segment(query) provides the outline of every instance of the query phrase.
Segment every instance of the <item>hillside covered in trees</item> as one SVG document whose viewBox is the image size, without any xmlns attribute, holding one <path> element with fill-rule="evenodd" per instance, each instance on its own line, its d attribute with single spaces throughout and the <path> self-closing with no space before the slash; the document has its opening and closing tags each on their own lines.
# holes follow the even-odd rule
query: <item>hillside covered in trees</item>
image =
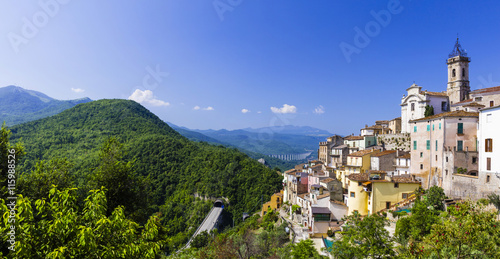
<svg viewBox="0 0 500 259">
<path fill-rule="evenodd" d="M 116 213 L 116 208 L 123 208 L 124 216 L 145 225 L 151 215 L 155 215 L 160 222 L 156 239 L 163 240 L 162 251 L 169 253 L 183 245 L 201 222 L 210 209 L 212 203 L 194 196 L 219 197 L 227 198 L 227 218 L 240 222 L 242 213 L 260 209 L 261 200 L 267 200 L 271 194 L 281 189 L 281 177 L 277 172 L 266 167 L 237 150 L 200 142 L 192 142 L 179 134 L 137 102 L 126 100 L 100 100 L 78 105 L 54 116 L 11 127 L 10 145 L 22 142 L 25 154 L 17 163 L 19 178 L 17 187 L 24 197 L 32 202 L 43 199 L 49 200 L 49 192 L 56 193 L 70 187 L 78 188 L 66 195 L 77 201 L 73 204 L 85 213 L 85 200 L 92 197 L 92 190 L 98 190 L 104 187 L 107 203 L 105 216 L 110 217 Z M 58 192 L 52 185 L 57 185 Z"/>
</svg>

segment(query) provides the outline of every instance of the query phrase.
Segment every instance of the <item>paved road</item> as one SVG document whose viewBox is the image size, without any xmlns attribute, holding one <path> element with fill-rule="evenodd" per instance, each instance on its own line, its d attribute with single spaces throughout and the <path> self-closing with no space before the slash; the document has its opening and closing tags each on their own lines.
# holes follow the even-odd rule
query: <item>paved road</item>
<svg viewBox="0 0 500 259">
<path fill-rule="evenodd" d="M 194 235 L 193 237 L 199 234 L 204 231 L 210 232 L 213 229 L 216 222 L 223 210 L 223 208 L 219 207 L 214 207 L 204 221 L 202 225 Z"/>
<path fill-rule="evenodd" d="M 297 223 L 292 220 L 291 221 L 291 216 L 284 212 L 285 211 L 280 210 L 280 214 L 285 220 L 291 224 L 296 235 L 295 239 L 295 243 L 301 242 L 300 241 L 308 238 L 308 233 L 303 231 L 304 228 L 302 227 Z"/>
</svg>

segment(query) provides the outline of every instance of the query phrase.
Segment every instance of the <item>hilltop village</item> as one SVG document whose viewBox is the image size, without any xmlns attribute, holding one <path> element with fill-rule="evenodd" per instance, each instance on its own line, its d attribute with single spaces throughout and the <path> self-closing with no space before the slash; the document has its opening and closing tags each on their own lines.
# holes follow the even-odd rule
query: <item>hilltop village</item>
<svg viewBox="0 0 500 259">
<path fill-rule="evenodd" d="M 263 206 L 261 214 L 266 214 L 269 209 L 279 209 L 284 203 L 289 205 L 288 215 L 293 222 L 304 229 L 304 238 L 325 236 L 341 229 L 343 217 L 356 211 L 363 216 L 386 211 L 408 211 L 415 199 L 415 190 L 420 187 L 427 189 L 433 186 L 440 186 L 451 200 L 467 199 L 476 200 L 487 197 L 491 193 L 499 193 L 500 179 L 500 142 L 500 86 L 471 91 L 469 83 L 469 67 L 470 59 L 457 41 L 447 60 L 448 81 L 446 91 L 434 92 L 423 90 L 421 86 L 414 84 L 408 87 L 401 100 L 401 117 L 390 120 L 375 121 L 375 125 L 362 128 L 359 135 L 342 136 L 334 135 L 319 144 L 317 160 L 297 165 L 292 169 L 283 173 L 284 190 L 273 195 L 270 201 Z"/>
</svg>

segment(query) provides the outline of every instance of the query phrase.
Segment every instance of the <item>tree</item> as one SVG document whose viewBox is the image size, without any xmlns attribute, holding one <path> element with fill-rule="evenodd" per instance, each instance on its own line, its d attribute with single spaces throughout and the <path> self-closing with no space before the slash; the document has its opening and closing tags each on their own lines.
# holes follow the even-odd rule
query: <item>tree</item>
<svg viewBox="0 0 500 259">
<path fill-rule="evenodd" d="M 426 105 L 425 108 L 424 116 L 426 117 L 434 115 L 434 110 L 433 106 L 429 105 Z"/>
<path fill-rule="evenodd" d="M 19 162 L 25 154 L 24 147 L 22 143 L 18 142 L 14 145 L 10 144 L 11 131 L 7 129 L 4 121 L 0 131 L 0 191 L 1 197 L 13 196 L 17 193 L 16 189 L 8 189 L 7 179 L 9 179 L 8 183 L 16 185 L 17 179 L 19 175 L 17 169 Z"/>
<path fill-rule="evenodd" d="M 4 216 L 0 221 L 0 233 L 6 233 L 15 227 L 15 250 L 6 248 L 10 246 L 7 235 L 1 235 L 0 256 L 4 258 L 156 258 L 165 242 L 161 240 L 162 228 L 157 217 L 152 216 L 141 231 L 139 224 L 125 217 L 123 207 L 117 207 L 110 216 L 106 216 L 107 201 L 103 190 L 91 190 L 82 209 L 77 206 L 75 188 L 63 190 L 52 188 L 49 193 L 48 199 L 39 199 L 33 202 L 28 198 L 18 194 L 14 224 L 9 220 L 10 210 L 8 206 L 9 200 L 0 199 L 0 214 Z"/>
<path fill-rule="evenodd" d="M 485 206 L 479 203 L 467 201 L 448 208 L 447 212 L 443 213 L 438 223 L 433 225 L 430 233 L 426 235 L 422 242 L 416 242 L 410 246 L 410 255 L 419 258 L 500 258 L 500 228 L 499 223 L 496 219 L 496 213 L 485 210 Z"/>
<path fill-rule="evenodd" d="M 444 204 L 443 202 L 446 198 L 443 188 L 436 186 L 432 186 L 425 192 L 426 200 L 426 205 L 431 206 L 436 210 L 440 211 L 444 211 Z"/>
<path fill-rule="evenodd" d="M 206 231 L 203 231 L 193 238 L 192 242 L 191 243 L 191 247 L 197 248 L 201 248 L 207 246 L 209 243 L 211 239 L 211 238 L 210 234 Z"/>
<path fill-rule="evenodd" d="M 347 223 L 347 230 L 343 232 L 340 241 L 336 242 L 332 248 L 332 254 L 339 258 L 381 258 L 394 257 L 395 253 L 393 249 L 393 243 L 388 231 L 384 227 L 388 225 L 388 222 L 384 215 L 373 214 L 362 218 L 359 213 L 355 212 L 344 219 Z"/>
<path fill-rule="evenodd" d="M 500 214 L 500 196 L 498 194 L 492 193 L 488 195 L 488 197 L 489 203 L 493 204 L 497 209 L 499 214 Z"/>
<path fill-rule="evenodd" d="M 125 212 L 135 219 L 141 222 L 146 219 L 149 198 L 148 185 L 146 179 L 136 174 L 133 168 L 133 161 L 126 162 L 122 160 L 123 156 L 123 149 L 122 144 L 118 142 L 115 138 L 108 138 L 104 143 L 99 154 L 99 162 L 98 166 L 90 176 L 88 184 L 88 189 L 99 189 L 103 186 L 106 190 L 106 197 L 108 205 L 107 214 L 110 215 L 113 210 L 120 205 L 125 207 Z"/>
<path fill-rule="evenodd" d="M 18 187 L 23 195 L 34 200 L 41 199 L 47 196 L 52 186 L 56 186 L 60 189 L 70 188 L 75 186 L 74 177 L 69 171 L 72 165 L 67 159 L 61 159 L 55 158 L 49 161 L 42 160 L 37 162 L 35 166 L 35 170 L 28 174 L 22 174 L 20 178 Z"/>
<path fill-rule="evenodd" d="M 313 240 L 309 239 L 304 239 L 306 240 L 302 240 L 298 243 L 293 245 L 291 253 L 294 259 L 298 259 L 321 258 L 327 258 L 322 256 L 321 256 L 314 246 Z"/>
</svg>

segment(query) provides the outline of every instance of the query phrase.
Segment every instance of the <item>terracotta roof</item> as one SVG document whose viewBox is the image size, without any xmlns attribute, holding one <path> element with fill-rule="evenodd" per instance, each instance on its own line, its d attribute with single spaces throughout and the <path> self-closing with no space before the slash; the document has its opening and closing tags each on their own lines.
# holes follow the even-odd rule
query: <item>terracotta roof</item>
<svg viewBox="0 0 500 259">
<path fill-rule="evenodd" d="M 370 150 L 366 149 L 368 150 L 363 150 L 359 151 L 349 154 L 348 155 L 348 156 L 361 157 L 365 155 L 373 152 L 373 150 Z"/>
<path fill-rule="evenodd" d="M 450 111 L 452 112 L 447 112 L 434 115 L 410 121 L 410 122 L 414 122 L 430 120 L 438 118 L 451 117 L 478 117 L 479 114 L 476 112 L 456 111 Z"/>
<path fill-rule="evenodd" d="M 372 155 L 372 157 L 378 157 L 387 155 L 392 154 L 398 152 L 395 150 L 385 150 L 387 151 L 383 151 Z"/>
<path fill-rule="evenodd" d="M 333 181 L 335 180 L 331 178 L 327 178 L 322 180 L 319 182 L 328 183 L 330 182 Z"/>
<path fill-rule="evenodd" d="M 496 86 L 496 87 L 485 88 L 474 90 L 470 93 L 472 94 L 476 94 L 487 93 L 493 92 L 500 91 L 500 86 Z"/>
<path fill-rule="evenodd" d="M 303 199 L 307 199 L 304 197 L 308 195 L 308 193 L 305 193 L 303 194 L 298 195 L 298 197 L 302 198 Z"/>
<path fill-rule="evenodd" d="M 421 91 L 420 94 L 424 94 L 438 96 L 447 96 L 447 93 L 445 92 L 435 92 L 425 91 Z"/>
<path fill-rule="evenodd" d="M 282 197 L 284 195 L 281 193 L 274 193 L 276 194 L 272 194 L 274 195 Z"/>
<path fill-rule="evenodd" d="M 411 158 L 411 154 L 410 153 L 406 153 L 405 154 L 401 154 L 401 155 L 397 157 L 399 158 L 407 159 Z"/>
<path fill-rule="evenodd" d="M 297 171 L 296 169 L 292 169 L 288 170 L 283 173 L 288 174 L 289 174 L 293 173 Z"/>
<path fill-rule="evenodd" d="M 406 176 L 394 176 L 392 177 L 392 181 L 399 183 L 420 183 L 419 181 L 415 180 L 412 176 L 408 175 Z"/>
<path fill-rule="evenodd" d="M 380 120 L 375 122 L 377 125 L 377 123 L 382 124 L 386 124 L 390 121 L 386 120 Z"/>
<path fill-rule="evenodd" d="M 393 176 L 390 181 L 386 178 L 387 179 L 375 180 L 370 180 L 370 174 L 368 173 L 356 173 L 348 176 L 348 179 L 353 181 L 374 182 L 384 182 L 405 183 L 420 183 L 420 182 L 416 180 L 410 175 L 398 176 Z M 372 171 L 372 173 L 379 172 L 384 172 L 382 171 Z"/>
<path fill-rule="evenodd" d="M 473 101 L 473 99 L 466 99 L 468 100 L 464 100 L 453 104 L 453 106 L 460 106 L 458 105 L 463 104 L 468 103 Z"/>
<path fill-rule="evenodd" d="M 381 125 L 373 125 L 369 127 L 365 127 L 364 129 L 381 129 L 388 128 Z"/>
<path fill-rule="evenodd" d="M 355 173 L 347 176 L 347 177 L 349 180 L 358 181 L 368 181 L 369 179 L 369 174 L 365 173 Z"/>
<path fill-rule="evenodd" d="M 480 104 L 476 102 L 472 102 L 470 103 L 462 106 L 467 107 L 485 107 L 485 105 Z"/>
<path fill-rule="evenodd" d="M 362 136 L 349 136 L 345 138 L 343 139 L 345 140 L 362 140 L 365 138 Z"/>
<path fill-rule="evenodd" d="M 396 117 L 398 118 L 394 118 L 393 120 L 390 121 L 398 120 L 401 120 L 401 117 Z"/>
</svg>

